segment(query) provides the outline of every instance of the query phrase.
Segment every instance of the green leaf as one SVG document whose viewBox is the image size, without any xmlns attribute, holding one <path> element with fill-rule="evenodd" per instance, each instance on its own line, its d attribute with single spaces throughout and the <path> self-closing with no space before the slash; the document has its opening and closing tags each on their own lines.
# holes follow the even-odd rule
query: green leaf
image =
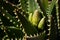
<svg viewBox="0 0 60 40">
<path fill-rule="evenodd" d="M 14 17 L 13 19 L 13 15 L 12 17 L 8 12 L 5 11 L 7 10 L 2 9 L 2 14 L 5 14 L 6 19 L 8 16 L 10 21 L 11 19 L 13 23 L 14 21 L 15 23 L 14 25 L 15 27 L 19 24 L 21 23 L 18 23 L 16 19 Z"/>
<path fill-rule="evenodd" d="M 38 5 L 39 4 L 41 11 L 42 9 L 43 15 L 47 17 L 46 10 L 42 2 L 42 0 L 37 0 Z"/>
<path fill-rule="evenodd" d="M 55 4 L 56 6 L 56 1 L 58 0 L 52 0 L 51 4 L 50 5 L 46 11 L 46 14 L 47 12 L 48 16 L 52 14 L 51 13 L 54 7 Z"/>
<path fill-rule="evenodd" d="M 34 11 L 38 9 L 39 11 L 39 8 L 37 2 L 34 0 L 28 0 L 28 12 L 30 13 L 34 13 Z"/>
<path fill-rule="evenodd" d="M 40 34 L 42 35 L 39 35 L 40 40 L 46 40 L 47 35 L 46 35 L 45 31 Z"/>
<path fill-rule="evenodd" d="M 19 6 L 23 7 L 22 8 L 22 11 L 23 9 L 26 13 L 27 11 L 27 1 L 29 0 L 20 0 L 20 2 Z"/>
<path fill-rule="evenodd" d="M 47 9 L 48 5 L 48 0 L 41 0 L 42 4 L 43 5 L 45 10 Z"/>
<path fill-rule="evenodd" d="M 28 34 L 26 35 L 31 35 L 29 34 L 33 35 L 37 33 L 37 29 L 31 25 L 31 23 L 22 15 L 20 14 L 22 13 L 17 12 L 17 14 L 22 24 L 23 28 L 24 28 L 26 33 Z"/>
<path fill-rule="evenodd" d="M 24 34 L 21 29 L 13 26 L 11 27 L 7 27 L 6 29 L 6 33 L 7 33 L 9 38 L 23 38 Z"/>
</svg>

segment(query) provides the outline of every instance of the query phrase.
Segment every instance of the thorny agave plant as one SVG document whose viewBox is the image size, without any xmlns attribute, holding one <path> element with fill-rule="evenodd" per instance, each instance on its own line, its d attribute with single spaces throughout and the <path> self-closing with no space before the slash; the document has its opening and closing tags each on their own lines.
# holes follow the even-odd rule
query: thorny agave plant
<svg viewBox="0 0 60 40">
<path fill-rule="evenodd" d="M 0 39 L 5 38 L 3 39 L 9 38 L 9 39 L 13 38 L 13 39 L 17 38 L 17 39 L 21 38 L 22 39 L 26 33 L 28 37 L 29 36 L 33 35 L 31 36 L 38 35 L 39 35 L 40 39 L 43 40 L 49 39 L 52 40 L 57 40 L 57 36 L 58 32 L 57 31 L 59 26 L 60 26 L 59 22 L 60 18 L 59 20 L 58 6 L 59 8 L 58 4 L 58 0 L 52 0 L 50 4 L 49 5 L 49 1 L 47 0 L 16 0 L 18 1 L 12 0 L 13 1 L 7 0 L 0 0 Z"/>
</svg>

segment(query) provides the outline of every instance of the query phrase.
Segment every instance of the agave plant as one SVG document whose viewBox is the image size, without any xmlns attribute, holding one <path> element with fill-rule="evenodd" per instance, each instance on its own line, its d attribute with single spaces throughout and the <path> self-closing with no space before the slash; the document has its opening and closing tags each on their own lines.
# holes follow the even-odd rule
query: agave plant
<svg viewBox="0 0 60 40">
<path fill-rule="evenodd" d="M 14 1 L 6 0 L 0 0 L 0 30 L 1 32 L 0 39 L 4 38 L 4 40 L 7 38 L 11 39 L 12 38 L 15 40 L 16 37 L 18 40 L 19 40 L 20 37 L 21 39 L 22 40 L 22 39 L 27 33 L 27 37 L 28 35 L 30 38 L 31 34 L 34 38 L 34 35 L 38 35 L 39 37 L 39 39 L 37 40 L 47 40 L 45 39 L 56 40 L 57 38 L 57 33 L 58 27 L 59 21 L 58 23 L 59 18 L 57 17 L 59 17 L 58 12 L 58 7 L 57 9 L 58 5 L 58 2 L 55 2 L 58 0 L 52 0 L 50 4 L 48 2 L 50 1 L 46 0 L 21 0 L 17 1 L 19 0 L 16 1 L 12 0 Z"/>
</svg>

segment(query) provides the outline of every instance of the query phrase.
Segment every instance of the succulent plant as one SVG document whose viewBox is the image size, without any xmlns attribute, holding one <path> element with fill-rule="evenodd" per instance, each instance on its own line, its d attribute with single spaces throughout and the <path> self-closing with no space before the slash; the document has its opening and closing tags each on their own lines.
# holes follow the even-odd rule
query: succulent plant
<svg viewBox="0 0 60 40">
<path fill-rule="evenodd" d="M 46 0 L 12 0 L 14 1 L 6 0 L 0 0 L 0 30 L 1 32 L 0 39 L 4 38 L 4 40 L 7 38 L 11 39 L 12 38 L 15 40 L 16 37 L 18 40 L 19 40 L 20 37 L 21 39 L 22 40 L 26 33 L 28 37 L 29 36 L 32 35 L 33 36 L 38 34 L 40 39 L 43 40 L 49 39 L 50 40 L 56 40 L 57 38 L 58 30 L 57 32 L 60 23 L 59 22 L 58 20 L 60 20 L 58 17 L 60 16 L 58 15 L 59 13 L 58 14 L 59 11 L 57 7 L 60 7 L 58 5 L 58 1 L 56 0 L 52 0 L 50 4 L 48 2 L 50 1 Z"/>
</svg>

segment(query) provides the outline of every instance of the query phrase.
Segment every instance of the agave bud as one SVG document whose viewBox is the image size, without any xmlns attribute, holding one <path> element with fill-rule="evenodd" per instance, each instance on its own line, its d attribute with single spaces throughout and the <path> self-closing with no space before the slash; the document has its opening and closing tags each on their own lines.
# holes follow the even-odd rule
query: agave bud
<svg viewBox="0 0 60 40">
<path fill-rule="evenodd" d="M 32 18 L 32 24 L 36 26 L 37 26 L 38 23 L 40 19 L 41 19 L 40 14 L 38 10 L 35 10 L 33 15 Z"/>
<path fill-rule="evenodd" d="M 39 29 L 43 29 L 44 28 L 45 18 L 44 16 L 40 21 L 38 25 L 38 27 Z"/>
<path fill-rule="evenodd" d="M 32 13 L 29 14 L 29 19 L 28 19 L 31 23 L 32 19 Z"/>
</svg>

